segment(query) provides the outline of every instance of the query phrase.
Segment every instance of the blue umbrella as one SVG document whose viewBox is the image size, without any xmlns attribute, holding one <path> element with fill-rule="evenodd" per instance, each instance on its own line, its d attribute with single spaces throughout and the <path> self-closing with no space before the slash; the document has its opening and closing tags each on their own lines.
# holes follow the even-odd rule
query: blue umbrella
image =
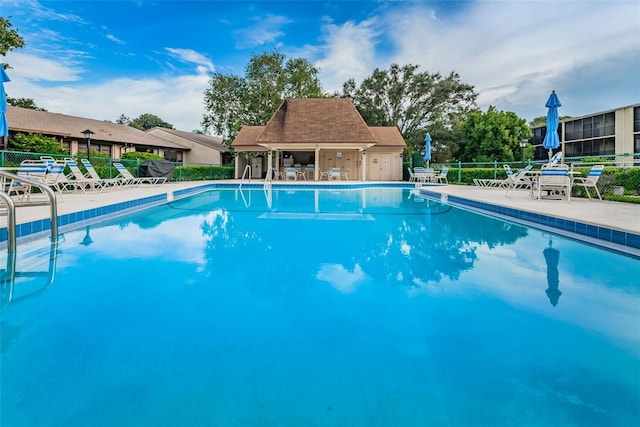
<svg viewBox="0 0 640 427">
<path fill-rule="evenodd" d="M 7 106 L 5 89 L 4 88 L 4 82 L 9 82 L 10 80 L 4 69 L 0 63 L 0 138 L 3 138 L 8 135 L 8 123 L 6 117 Z"/>
<path fill-rule="evenodd" d="M 431 137 L 429 133 L 427 133 L 424 140 L 425 142 L 425 150 L 424 159 L 428 167 L 429 162 L 431 159 Z"/>
<path fill-rule="evenodd" d="M 552 150 L 557 148 L 560 144 L 557 132 L 559 121 L 558 108 L 561 104 L 554 90 L 551 94 L 545 105 L 548 108 L 546 124 L 546 134 L 543 143 L 543 147 L 549 150 L 549 159 L 551 160 L 553 154 Z"/>
</svg>

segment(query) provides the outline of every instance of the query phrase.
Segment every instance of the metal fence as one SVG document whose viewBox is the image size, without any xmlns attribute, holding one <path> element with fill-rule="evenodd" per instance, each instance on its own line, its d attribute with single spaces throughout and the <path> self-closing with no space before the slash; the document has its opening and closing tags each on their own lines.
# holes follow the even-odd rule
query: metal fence
<svg viewBox="0 0 640 427">
<path fill-rule="evenodd" d="M 640 203 L 640 153 L 599 156 L 569 157 L 562 160 L 569 165 L 582 176 L 587 176 L 592 166 L 598 164 L 605 165 L 604 171 L 597 183 L 598 188 L 604 199 Z M 474 179 L 506 179 L 506 174 L 503 165 L 507 164 L 514 170 L 530 165 L 534 168 L 539 168 L 548 161 L 529 161 L 499 162 L 495 161 L 490 163 L 467 163 L 461 162 L 439 163 L 429 163 L 435 169 L 441 169 L 445 167 L 449 168 L 448 177 L 449 183 L 464 185 L 474 185 Z M 425 165 L 422 157 L 411 156 L 404 162 L 405 180 L 408 180 L 408 168 Z M 576 188 L 573 193 L 578 197 L 587 196 L 582 189 Z"/>
<path fill-rule="evenodd" d="M 171 181 L 190 181 L 211 180 L 232 179 L 234 176 L 234 165 L 218 165 L 194 163 L 181 163 L 173 162 L 175 167 Z M 114 158 L 91 155 L 91 163 L 102 178 L 113 178 L 118 175 L 118 171 L 113 165 L 114 162 L 122 163 L 136 177 L 140 177 L 140 166 L 145 160 L 112 159 Z M 42 156 L 52 157 L 59 160 L 70 158 L 74 159 L 78 164 L 83 173 L 86 171 L 79 160 L 87 156 L 71 156 L 67 154 L 59 155 L 43 153 L 20 152 L 0 150 L 0 167 L 18 167 L 23 160 L 38 160 Z M 66 173 L 71 172 L 67 169 Z"/>
</svg>

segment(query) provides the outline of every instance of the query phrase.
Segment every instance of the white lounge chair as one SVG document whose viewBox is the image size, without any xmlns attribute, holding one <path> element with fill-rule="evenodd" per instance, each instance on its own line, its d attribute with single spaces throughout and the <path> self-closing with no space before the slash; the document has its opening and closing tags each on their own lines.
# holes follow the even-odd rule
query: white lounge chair
<svg viewBox="0 0 640 427">
<path fill-rule="evenodd" d="M 118 162 L 114 162 L 113 165 L 118 171 L 119 175 L 114 178 L 118 179 L 122 179 L 126 180 L 120 185 L 130 185 L 134 186 L 146 183 L 149 184 L 160 184 L 166 181 L 166 177 L 135 177 L 123 164 Z"/>
<path fill-rule="evenodd" d="M 604 169 L 604 165 L 594 165 L 591 169 L 586 177 L 575 177 L 573 180 L 573 185 L 577 187 L 583 187 L 590 200 L 592 198 L 590 194 L 589 188 L 594 188 L 599 199 L 602 200 L 602 198 L 597 187 L 597 183 Z"/>
<path fill-rule="evenodd" d="M 68 177 L 68 183 L 70 183 L 73 185 L 73 189 L 77 189 L 86 192 L 87 190 L 102 191 L 106 183 L 85 176 L 74 159 L 69 158 L 65 159 L 66 165 L 72 173 Z"/>
<path fill-rule="evenodd" d="M 115 178 L 107 179 L 100 177 L 95 169 L 88 159 L 80 159 L 83 165 L 87 171 L 87 175 L 84 175 L 89 179 L 94 180 L 102 185 L 102 191 L 110 188 L 118 187 L 126 184 L 127 180 L 125 179 L 119 179 Z"/>
<path fill-rule="evenodd" d="M 438 182 L 448 184 L 448 178 L 447 180 L 448 171 L 448 167 L 447 169 L 446 167 L 442 169 L 438 175 L 434 176 L 433 180 Z"/>
<path fill-rule="evenodd" d="M 516 173 L 512 173 L 509 177 L 509 182 L 507 186 L 507 191 L 504 197 L 510 197 L 516 189 L 532 189 L 533 182 L 532 176 L 527 173 L 532 169 L 532 165 L 528 165 Z"/>
<path fill-rule="evenodd" d="M 20 176 L 41 182 L 44 182 L 48 168 L 48 164 L 41 160 L 23 160 L 15 174 Z M 28 183 L 13 178 L 9 183 L 7 190 L 9 196 L 14 195 L 19 199 L 29 201 L 31 196 L 32 186 Z"/>
</svg>

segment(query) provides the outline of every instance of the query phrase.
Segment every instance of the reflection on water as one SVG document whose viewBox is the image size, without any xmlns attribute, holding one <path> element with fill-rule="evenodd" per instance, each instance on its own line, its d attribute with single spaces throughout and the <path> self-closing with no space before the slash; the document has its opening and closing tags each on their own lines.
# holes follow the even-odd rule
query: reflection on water
<svg viewBox="0 0 640 427">
<path fill-rule="evenodd" d="M 48 425 L 53 420 L 62 425 L 160 425 L 424 425 L 631 425 L 638 417 L 638 383 L 632 375 L 640 367 L 639 290 L 633 273 L 638 261 L 580 243 L 531 229 L 461 210 L 401 190 L 265 191 L 243 189 L 214 191 L 65 234 L 57 249 L 44 240 L 6 263 L 2 278 L 2 425 Z M 18 273 L 28 271 L 41 273 L 37 280 Z M 38 298 L 22 297 L 39 287 Z"/>
<path fill-rule="evenodd" d="M 559 289 L 559 277 L 558 266 L 560 254 L 559 250 L 552 247 L 552 241 L 550 237 L 548 247 L 543 250 L 544 257 L 547 265 L 547 281 L 548 287 L 545 292 L 554 308 L 558 303 L 559 298 L 562 293 Z"/>
</svg>

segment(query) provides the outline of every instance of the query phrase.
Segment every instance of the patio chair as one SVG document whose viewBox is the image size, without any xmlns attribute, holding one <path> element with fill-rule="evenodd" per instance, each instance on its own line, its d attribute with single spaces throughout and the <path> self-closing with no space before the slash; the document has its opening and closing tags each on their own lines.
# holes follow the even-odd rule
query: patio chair
<svg viewBox="0 0 640 427">
<path fill-rule="evenodd" d="M 322 171 L 320 168 L 319 170 L 319 180 L 320 182 L 323 178 L 327 178 L 325 179 L 329 180 L 329 174 L 328 170 L 326 171 Z"/>
<path fill-rule="evenodd" d="M 340 173 L 341 180 L 342 179 L 347 180 L 348 182 L 349 178 L 348 176 L 349 172 L 349 168 L 346 169 L 346 170 Z"/>
<path fill-rule="evenodd" d="M 594 165 L 591 169 L 586 177 L 575 177 L 573 180 L 573 185 L 577 187 L 583 187 L 590 200 L 592 198 L 590 194 L 589 188 L 594 188 L 599 199 L 602 200 L 601 196 L 597 187 L 597 183 L 604 169 L 604 165 Z"/>
<path fill-rule="evenodd" d="M 272 176 L 273 180 L 283 180 L 285 179 L 285 175 L 284 172 L 281 172 L 276 169 L 277 168 L 272 168 L 272 172 L 273 174 Z"/>
<path fill-rule="evenodd" d="M 307 164 L 305 171 L 305 174 L 306 178 L 315 179 L 315 165 L 313 164 Z"/>
<path fill-rule="evenodd" d="M 298 175 L 296 169 L 291 167 L 285 167 L 284 170 L 285 178 L 287 181 L 292 180 L 296 181 Z"/>
<path fill-rule="evenodd" d="M 536 186 L 537 199 L 541 199 L 541 192 L 544 191 L 561 195 L 563 194 L 567 197 L 567 202 L 570 202 L 571 188 L 571 180 L 569 176 L 569 167 L 565 164 L 556 165 L 544 164 L 542 167 L 540 175 L 534 185 Z"/>
<path fill-rule="evenodd" d="M 448 175 L 448 168 L 444 167 L 439 174 L 434 176 L 433 180 L 438 182 L 448 184 L 447 173 Z"/>
<path fill-rule="evenodd" d="M 341 177 L 340 168 L 330 168 L 328 172 L 328 178 L 330 181 L 333 180 L 341 180 Z"/>
</svg>

